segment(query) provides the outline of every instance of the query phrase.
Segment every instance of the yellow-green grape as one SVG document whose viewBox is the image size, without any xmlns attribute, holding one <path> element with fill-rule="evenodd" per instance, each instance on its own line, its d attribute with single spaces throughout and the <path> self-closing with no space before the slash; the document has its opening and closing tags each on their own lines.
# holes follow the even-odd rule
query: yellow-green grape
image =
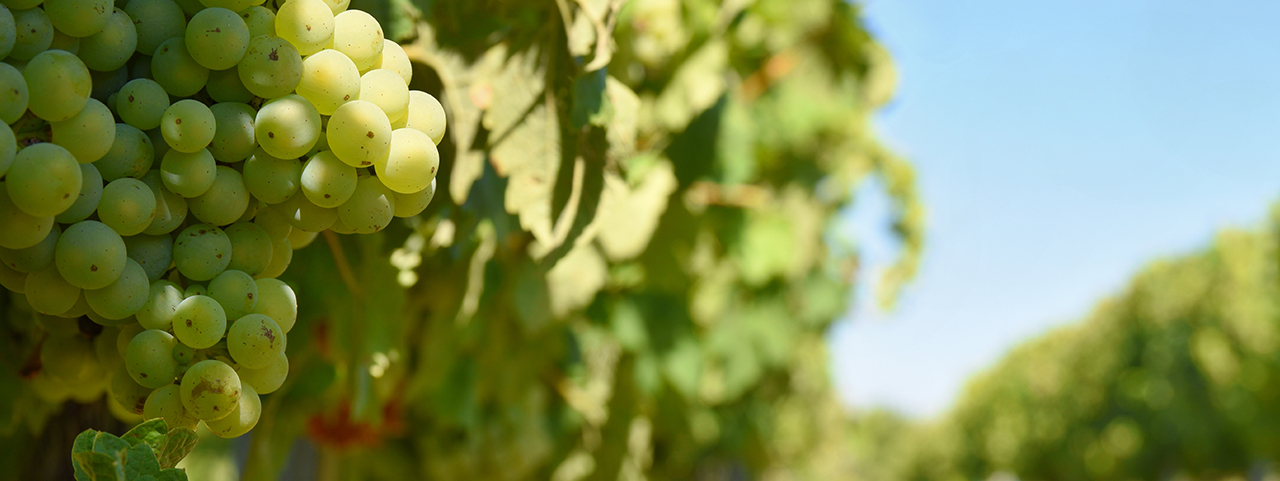
<svg viewBox="0 0 1280 481">
<path fill-rule="evenodd" d="M 135 323 L 133 324 L 128 324 L 117 327 L 120 331 L 116 337 L 115 344 L 117 351 L 120 356 L 124 356 L 126 354 L 128 345 L 136 335 L 146 330 L 146 329 Z"/>
<path fill-rule="evenodd" d="M 17 271 L 25 273 L 36 272 L 52 265 L 57 240 L 61 233 L 61 229 L 55 225 L 45 237 L 38 244 L 22 249 L 9 249 L 0 247 L 0 262 Z"/>
<path fill-rule="evenodd" d="M 170 95 L 178 97 L 185 97 L 193 95 L 201 90 L 207 82 L 209 75 L 209 69 L 197 63 L 188 52 L 183 37 L 176 37 L 165 41 L 157 48 L 151 59 L 151 71 L 155 81 L 161 85 Z"/>
<path fill-rule="evenodd" d="M 94 163 L 102 180 L 111 181 L 124 177 L 139 178 L 143 177 L 151 168 L 154 163 L 155 149 L 149 137 L 143 132 L 129 124 L 116 124 L 116 130 L 111 147 L 103 157 Z"/>
<path fill-rule="evenodd" d="M 265 98 L 275 98 L 291 93 L 298 86 L 303 74 L 303 60 L 294 47 L 283 39 L 273 36 L 263 35 L 253 37 L 243 58 L 237 68 L 237 74 L 244 87 L 255 95 Z"/>
<path fill-rule="evenodd" d="M 81 335 L 71 336 L 50 336 L 45 339 L 40 350 L 40 358 L 43 370 L 57 379 L 71 386 L 90 383 L 95 378 L 104 377 L 101 367 L 97 361 L 91 340 Z"/>
<path fill-rule="evenodd" d="M 378 69 L 385 69 L 393 71 L 402 77 L 406 85 L 410 84 L 412 77 L 412 64 L 402 47 L 394 41 L 388 39 L 384 39 L 381 54 L 376 62 L 367 70 Z"/>
<path fill-rule="evenodd" d="M 158 128 L 148 130 L 144 132 L 149 139 L 154 148 L 152 169 L 159 169 L 163 157 L 171 150 L 168 145 L 164 140 L 161 130 Z"/>
<path fill-rule="evenodd" d="M 260 204 L 259 201 L 251 196 L 249 204 L 244 213 L 236 221 L 237 223 L 244 222 L 250 222 L 255 217 Z"/>
<path fill-rule="evenodd" d="M 0 4 L 0 59 L 6 58 L 16 43 L 16 25 L 13 16 L 8 7 Z"/>
<path fill-rule="evenodd" d="M 414 90 L 410 91 L 409 108 L 405 116 L 402 120 L 403 124 L 398 126 L 393 122 L 393 127 L 398 129 L 405 127 L 415 129 L 427 134 L 435 144 L 439 145 L 446 131 L 446 117 L 443 107 L 435 97 L 420 91 Z"/>
<path fill-rule="evenodd" d="M 317 206 L 310 201 L 303 192 L 298 192 L 284 202 L 270 206 L 284 216 L 290 225 L 294 228 L 312 232 L 319 232 L 329 228 L 339 215 L 335 208 L 325 208 Z"/>
<path fill-rule="evenodd" d="M 146 301 L 135 315 L 138 322 L 143 328 L 148 329 L 170 330 L 178 304 L 184 300 L 183 292 L 176 284 L 167 280 L 157 280 L 150 284 Z"/>
<path fill-rule="evenodd" d="M 122 364 L 113 371 L 110 389 L 111 397 L 128 411 L 135 414 L 142 414 L 147 399 L 154 389 L 142 386 L 133 379 L 125 366 Z"/>
<path fill-rule="evenodd" d="M 145 272 L 139 264 L 131 259 L 127 259 L 125 269 L 117 280 L 104 288 L 84 291 L 84 296 L 93 312 L 109 320 L 122 320 L 134 315 L 146 303 L 149 290 L 149 283 Z"/>
<path fill-rule="evenodd" d="M 207 296 L 207 289 L 204 285 L 198 284 L 190 284 L 184 292 L 184 298 L 187 298 L 197 296 Z"/>
<path fill-rule="evenodd" d="M 172 359 L 172 349 L 179 341 L 172 335 L 164 331 L 151 329 L 143 331 L 134 336 L 129 342 L 124 353 L 125 365 L 128 372 L 135 382 L 145 387 L 154 389 L 172 383 L 178 372 L 178 363 Z"/>
<path fill-rule="evenodd" d="M 209 108 L 199 101 L 188 99 L 173 103 L 163 114 L 160 127 L 165 140 L 173 150 L 185 153 L 194 153 L 206 148 L 213 139 L 216 128 L 216 120 Z"/>
<path fill-rule="evenodd" d="M 146 399 L 143 410 L 143 418 L 148 419 L 162 418 L 170 428 L 185 427 L 193 430 L 198 426 L 199 420 L 190 414 L 183 405 L 180 393 L 180 387 L 174 384 L 170 384 L 155 390 Z"/>
<path fill-rule="evenodd" d="M 26 291 L 25 284 L 29 274 L 16 271 L 0 262 L 0 285 L 9 290 L 17 294 L 25 294 Z"/>
<path fill-rule="evenodd" d="M 222 70 L 212 71 L 205 87 L 207 93 L 215 102 L 233 102 L 245 104 L 254 100 L 254 95 L 245 87 L 239 78 L 237 69 Z"/>
<path fill-rule="evenodd" d="M 125 123 L 140 130 L 149 130 L 159 127 L 164 113 L 170 106 L 170 99 L 164 88 L 153 80 L 144 78 L 138 78 L 130 81 L 123 86 L 118 94 L 116 108 L 116 112 Z"/>
<path fill-rule="evenodd" d="M 123 368 L 123 357 L 116 347 L 116 340 L 119 333 L 119 327 L 104 326 L 102 332 L 93 338 L 93 343 L 95 355 L 98 360 L 100 365 L 105 369 L 112 370 L 119 368 Z M 123 376 L 130 377 L 125 369 Z M 73 319 L 78 323 L 78 318 Z"/>
<path fill-rule="evenodd" d="M 293 158 L 282 159 L 272 156 L 259 147 L 244 163 L 244 180 L 247 188 L 254 197 L 267 204 L 277 204 L 287 200 L 300 189 L 301 163 Z"/>
<path fill-rule="evenodd" d="M 145 271 L 150 282 L 158 281 L 168 269 L 172 262 L 172 253 L 173 239 L 167 235 L 144 235 L 124 237 L 128 257 L 138 263 Z"/>
<path fill-rule="evenodd" d="M 334 30 L 334 13 L 325 2 L 318 0 L 287 0 L 276 13 L 276 34 L 288 41 L 303 55 L 309 55 L 321 50 L 332 41 Z"/>
<path fill-rule="evenodd" d="M 236 372 L 227 364 L 217 360 L 205 360 L 192 365 L 184 374 L 180 387 L 181 402 L 191 415 L 206 422 L 219 419 L 231 414 L 238 403 L 241 395 L 242 385 Z"/>
<path fill-rule="evenodd" d="M 190 17 L 194 15 L 204 8 L 204 5 L 198 0 L 174 0 L 184 12 L 185 16 Z"/>
<path fill-rule="evenodd" d="M 80 43 L 80 38 L 70 36 L 55 28 L 53 39 L 50 45 L 49 49 L 63 50 L 78 55 Z"/>
<path fill-rule="evenodd" d="M 136 50 L 137 42 L 137 34 L 133 21 L 123 9 L 115 8 L 102 30 L 81 40 L 77 54 L 89 69 L 101 71 L 113 71 L 124 66 Z"/>
<path fill-rule="evenodd" d="M 33 391 L 40 399 L 53 404 L 60 404 L 66 401 L 70 395 L 70 388 L 66 384 L 50 375 L 46 371 L 42 371 L 30 379 L 29 384 Z"/>
<path fill-rule="evenodd" d="M 190 213 L 203 223 L 219 226 L 229 225 L 240 218 L 248 207 L 250 196 L 240 173 L 229 167 L 223 166 L 216 166 L 215 181 L 207 191 L 201 195 L 188 200 L 188 206 Z"/>
<path fill-rule="evenodd" d="M 0 63 L 0 124 L 11 124 L 15 122 L 25 113 L 28 103 L 28 90 L 25 79 L 20 71 L 7 63 Z M 0 175 L 4 170 L 4 166 L 0 164 Z M 8 135 L 12 138 L 12 132 Z"/>
<path fill-rule="evenodd" d="M 90 97 L 96 99 L 113 108 L 113 103 L 110 99 L 111 95 L 119 91 L 129 80 L 129 69 L 123 66 L 117 69 L 105 71 L 89 70 L 92 84 Z"/>
<path fill-rule="evenodd" d="M 161 177 L 164 187 L 176 194 L 189 199 L 205 193 L 213 184 L 216 179 L 216 162 L 207 149 L 202 149 L 194 153 L 184 153 L 177 150 L 171 150 L 164 155 L 160 167 Z"/>
<path fill-rule="evenodd" d="M 197 352 L 196 349 L 181 343 L 180 343 L 174 347 L 173 354 L 173 359 L 181 365 L 189 365 L 193 362 Z"/>
<path fill-rule="evenodd" d="M 222 438 L 234 438 L 242 435 L 253 429 L 259 420 L 262 410 L 261 401 L 257 392 L 248 384 L 242 382 L 240 398 L 230 414 L 220 419 L 205 422 L 207 427 L 216 435 Z"/>
<path fill-rule="evenodd" d="M 38 325 L 51 336 L 75 336 L 80 334 L 79 319 L 75 318 L 65 318 L 58 316 L 40 314 L 36 314 L 35 319 Z"/>
<path fill-rule="evenodd" d="M 292 232 L 293 228 L 289 222 L 288 217 L 280 212 L 272 208 L 265 208 L 260 210 L 253 220 L 254 224 L 259 226 L 267 233 L 269 238 L 273 240 L 285 238 Z"/>
<path fill-rule="evenodd" d="M 190 55 L 201 65 L 212 70 L 224 70 L 234 67 L 242 58 L 250 40 L 248 28 L 236 12 L 226 8 L 210 7 L 202 10 L 190 18 L 185 33 L 185 44 Z"/>
<path fill-rule="evenodd" d="M 275 13 L 269 9 L 259 5 L 240 10 L 239 14 L 246 24 L 249 30 L 251 39 L 261 36 L 267 36 L 276 37 L 275 28 Z"/>
<path fill-rule="evenodd" d="M 197 295 L 186 298 L 179 303 L 173 317 L 172 325 L 175 336 L 184 344 L 196 349 L 207 349 L 218 343 L 226 332 L 227 321 L 225 312 L 217 300 L 204 295 Z"/>
<path fill-rule="evenodd" d="M 416 193 L 408 194 L 395 193 L 395 207 L 394 216 L 402 218 L 412 217 L 417 215 L 424 211 L 434 197 L 436 186 L 436 180 L 433 179 L 428 188 Z"/>
<path fill-rule="evenodd" d="M 198 224 L 187 227 L 179 234 L 174 243 L 174 263 L 180 273 L 189 279 L 200 282 L 212 279 L 225 270 L 231 259 L 231 242 L 227 235 L 219 228 L 204 224 Z"/>
<path fill-rule="evenodd" d="M 112 0 L 45 0 L 43 7 L 54 27 L 70 36 L 77 37 L 88 37 L 101 31 L 107 23 L 112 12 Z"/>
<path fill-rule="evenodd" d="M 15 43 L 9 54 L 9 60 L 28 61 L 38 54 L 47 50 L 52 42 L 54 29 L 49 18 L 43 9 L 36 8 L 20 9 L 13 7 L 12 13 L 16 27 Z"/>
<path fill-rule="evenodd" d="M 208 149 L 217 162 L 234 163 L 242 161 L 252 155 L 257 148 L 253 126 L 256 110 L 247 104 L 223 101 L 210 107 L 215 119 L 216 127 L 215 135 Z"/>
<path fill-rule="evenodd" d="M 187 212 L 187 206 L 186 199 L 164 187 L 159 170 L 152 170 L 143 177 L 143 182 L 147 184 L 156 195 L 157 203 L 155 214 L 151 225 L 144 230 L 144 234 L 151 235 L 163 235 L 168 234 L 182 225 L 186 218 Z"/>
<path fill-rule="evenodd" d="M 232 320 L 239 319 L 251 313 L 253 308 L 256 304 L 257 287 L 252 276 L 242 271 L 232 270 L 226 270 L 208 283 L 209 296 L 218 302 L 225 312 L 225 317 Z"/>
<path fill-rule="evenodd" d="M 332 208 L 337 207 L 347 201 L 355 190 L 357 181 L 356 169 L 344 163 L 331 151 L 323 151 L 316 154 L 304 164 L 301 176 L 301 189 L 307 199 L 317 206 L 325 208 Z"/>
<path fill-rule="evenodd" d="M 52 122 L 70 119 L 83 108 L 89 97 L 92 87 L 91 78 L 88 70 L 81 60 L 73 54 L 59 50 L 48 50 L 34 56 L 28 63 L 23 73 L 28 89 L 28 109 L 39 118 Z"/>
<path fill-rule="evenodd" d="M 200 2 L 206 9 L 219 8 L 228 9 L 237 12 L 244 10 L 251 7 L 263 4 L 264 0 L 200 0 Z"/>
<path fill-rule="evenodd" d="M 142 233 L 151 223 L 154 217 L 157 202 L 153 192 L 146 184 L 139 180 L 131 178 L 122 178 L 110 182 L 104 187 L 97 211 L 99 220 L 123 236 L 130 236 Z"/>
<path fill-rule="evenodd" d="M 382 184 L 396 193 L 405 194 L 419 192 L 427 188 L 435 177 L 439 162 L 439 155 L 435 145 L 427 134 L 414 129 L 404 128 L 393 131 L 390 153 L 386 160 L 375 164 L 375 169 Z"/>
<path fill-rule="evenodd" d="M 291 262 L 293 254 L 293 250 L 287 237 L 280 239 L 273 239 L 272 244 L 272 257 L 266 269 L 262 272 L 255 276 L 255 279 L 268 278 L 273 278 L 283 274 Z"/>
<path fill-rule="evenodd" d="M 310 232 L 299 230 L 292 230 L 287 238 L 289 241 L 292 249 L 296 251 L 310 245 L 319 234 L 316 232 Z"/>
<path fill-rule="evenodd" d="M 280 354 L 284 352 L 286 341 L 284 333 L 276 322 L 266 315 L 258 314 L 250 314 L 242 317 L 233 323 L 227 333 L 227 345 L 232 358 L 239 364 L 246 367 L 256 369 L 266 368 Z"/>
<path fill-rule="evenodd" d="M 326 49 L 306 57 L 303 61 L 302 77 L 296 88 L 298 94 L 310 101 L 321 115 L 332 115 L 339 106 L 346 102 L 358 99 L 361 92 L 361 77 L 355 64 L 344 54 L 336 50 Z"/>
<path fill-rule="evenodd" d="M 57 314 L 57 317 L 72 319 L 78 319 L 81 317 L 88 316 L 92 311 L 88 304 L 88 303 L 84 296 L 82 291 L 81 295 L 74 306 L 69 310 L 59 314 Z"/>
<path fill-rule="evenodd" d="M 389 121 L 394 122 L 403 119 L 407 113 L 410 101 L 409 90 L 402 77 L 394 71 L 383 69 L 373 69 L 361 76 L 359 98 L 373 103 L 384 111 Z"/>
<path fill-rule="evenodd" d="M 350 199 L 337 209 L 338 218 L 355 233 L 362 234 L 369 234 L 380 231 L 389 225 L 393 217 L 394 211 L 394 192 L 387 188 L 378 178 L 371 176 L 366 176 L 359 179 L 355 191 Z"/>
<path fill-rule="evenodd" d="M 70 310 L 78 301 L 81 295 L 81 289 L 72 285 L 62 278 L 55 266 L 49 266 L 44 269 L 34 272 L 27 276 L 24 290 L 27 294 L 27 299 L 33 310 L 42 314 L 57 315 Z"/>
<path fill-rule="evenodd" d="M 85 404 L 96 402 L 105 392 L 110 380 L 109 373 L 99 366 L 95 375 L 84 382 L 76 383 L 66 383 L 69 390 L 70 399 L 81 404 Z"/>
<path fill-rule="evenodd" d="M 228 271 L 239 271 L 252 276 L 259 274 L 269 265 L 272 254 L 272 242 L 266 231 L 257 224 L 250 222 L 239 222 L 225 228 L 225 232 L 230 240 L 232 247 L 232 258 L 227 267 Z"/>
<path fill-rule="evenodd" d="M 260 369 L 253 369 L 241 366 L 238 373 L 243 385 L 252 386 L 259 394 L 267 394 L 277 391 L 288 375 L 289 367 L 288 358 L 284 351 L 280 351 L 273 359 Z"/>
<path fill-rule="evenodd" d="M 381 58 L 383 47 L 383 31 L 377 20 L 366 12 L 358 10 L 347 10 L 334 16 L 335 27 L 333 41 L 333 48 L 347 56 L 361 72 L 371 69 Z"/>
<path fill-rule="evenodd" d="M 116 281 L 124 270 L 127 258 L 125 245 L 119 234 L 103 223 L 89 220 L 74 224 L 65 229 L 58 241 L 55 252 L 55 264 L 60 274 L 71 284 L 84 289 L 100 289 Z"/>
<path fill-rule="evenodd" d="M 136 52 L 145 55 L 152 55 L 161 44 L 169 39 L 183 37 L 186 27 L 186 19 L 181 8 L 171 0 L 130 0 L 124 7 L 125 12 L 133 19 L 137 33 Z"/>
<path fill-rule="evenodd" d="M 347 10 L 349 6 L 351 0 L 322 0 L 325 4 L 329 6 L 332 13 L 335 16 Z"/>
<path fill-rule="evenodd" d="M 111 148 L 115 137 L 116 125 L 111 111 L 102 103 L 91 97 L 80 112 L 68 120 L 51 123 L 52 142 L 63 147 L 81 164 L 92 163 L 102 158 Z"/>
<path fill-rule="evenodd" d="M 0 188 L 0 247 L 11 249 L 20 249 L 34 246 L 46 237 L 53 227 L 54 221 L 53 217 L 38 217 L 28 214 L 16 206 L 10 198 L 7 188 Z M 0 187 L 6 187 L 7 182 L 0 182 Z"/>
<path fill-rule="evenodd" d="M 290 94 L 272 100 L 260 107 L 255 120 L 255 136 L 259 146 L 269 154 L 278 158 L 298 158 L 311 149 L 319 139 L 321 126 L 320 115 L 310 101 L 300 95 Z M 295 1 L 319 1 L 317 0 L 291 0 L 290 4 Z"/>
<path fill-rule="evenodd" d="M 16 156 L 17 146 L 17 142 L 16 137 L 8 125 L 0 123 L 0 178 L 5 174 Z M 4 89 L 1 85 L 0 89 Z M 1 91 L 0 95 L 3 95 Z"/>
<path fill-rule="evenodd" d="M 385 159 L 389 155 L 392 136 L 392 128 L 383 110 L 373 103 L 362 100 L 354 100 L 339 107 L 329 119 L 326 135 L 330 149 L 343 162 L 352 167 L 367 167 Z"/>
</svg>

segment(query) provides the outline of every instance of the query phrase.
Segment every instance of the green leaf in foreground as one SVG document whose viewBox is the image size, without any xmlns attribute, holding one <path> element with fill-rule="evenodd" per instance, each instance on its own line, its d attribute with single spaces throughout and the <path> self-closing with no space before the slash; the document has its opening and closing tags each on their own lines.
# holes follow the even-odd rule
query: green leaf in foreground
<svg viewBox="0 0 1280 481">
<path fill-rule="evenodd" d="M 125 481 L 124 469 L 119 459 L 100 452 L 92 451 L 74 453 L 72 457 L 75 468 L 75 477 L 77 481 Z"/>
<path fill-rule="evenodd" d="M 157 455 L 160 468 L 165 469 L 171 468 L 188 455 L 194 448 L 198 440 L 196 432 L 188 428 L 180 427 L 169 431 L 164 437 L 163 445 L 158 451 Z"/>
</svg>

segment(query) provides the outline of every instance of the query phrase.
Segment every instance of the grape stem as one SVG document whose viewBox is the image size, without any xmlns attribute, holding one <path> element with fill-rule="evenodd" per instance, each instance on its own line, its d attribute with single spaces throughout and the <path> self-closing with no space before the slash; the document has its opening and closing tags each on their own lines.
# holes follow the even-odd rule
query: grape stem
<svg viewBox="0 0 1280 481">
<path fill-rule="evenodd" d="M 326 241 L 334 258 L 339 274 L 352 296 L 359 300 L 363 300 L 363 293 L 356 281 L 356 279 L 344 250 L 336 234 L 331 230 L 327 230 L 323 232 Z"/>
</svg>

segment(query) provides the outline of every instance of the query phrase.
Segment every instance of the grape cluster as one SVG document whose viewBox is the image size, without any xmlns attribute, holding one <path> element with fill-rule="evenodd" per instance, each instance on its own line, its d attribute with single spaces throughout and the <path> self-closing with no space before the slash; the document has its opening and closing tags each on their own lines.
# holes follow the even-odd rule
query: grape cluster
<svg viewBox="0 0 1280 481">
<path fill-rule="evenodd" d="M 261 410 L 259 395 L 278 390 L 290 370 L 284 348 L 298 313 L 291 287 L 276 279 L 289 265 L 293 250 L 306 246 L 322 231 L 369 234 L 386 228 L 393 218 L 419 215 L 433 198 L 445 117 L 441 104 L 429 94 L 408 89 L 413 69 L 402 47 L 384 37 L 378 22 L 366 12 L 347 9 L 347 0 L 0 0 L 0 219 L 0 282 L 46 331 L 32 388 L 47 400 L 91 400 L 107 391 L 116 410 L 193 428 L 203 421 L 217 436 L 237 437 L 255 426 Z"/>
</svg>

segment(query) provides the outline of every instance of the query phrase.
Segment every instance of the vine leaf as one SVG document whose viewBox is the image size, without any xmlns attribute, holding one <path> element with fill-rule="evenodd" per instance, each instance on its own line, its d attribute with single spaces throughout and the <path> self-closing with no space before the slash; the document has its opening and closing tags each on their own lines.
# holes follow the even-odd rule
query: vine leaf
<svg viewBox="0 0 1280 481">
<path fill-rule="evenodd" d="M 648 245 L 662 215 L 666 210 L 668 199 L 677 186 L 677 180 L 670 162 L 663 160 L 656 164 L 635 188 L 630 187 L 621 177 L 610 174 L 605 177 L 605 192 L 601 201 L 600 214 L 595 225 L 596 237 L 605 255 L 612 261 L 620 261 L 633 258 L 641 253 Z"/>
<path fill-rule="evenodd" d="M 131 481 L 135 480 L 139 477 L 147 474 L 159 472 L 161 468 L 152 447 L 146 443 L 140 442 L 126 451 L 126 459 L 124 465 L 125 479 Z"/>
<path fill-rule="evenodd" d="M 152 448 L 153 452 L 158 452 L 162 446 L 166 435 L 169 431 L 168 427 L 163 419 L 157 418 L 139 424 L 125 433 L 122 437 L 131 446 L 135 446 L 141 443 L 146 443 Z"/>
<path fill-rule="evenodd" d="M 72 454 L 73 463 L 75 471 L 75 480 L 80 481 L 126 481 L 123 465 L 118 458 L 96 451 L 86 451 Z"/>
<path fill-rule="evenodd" d="M 165 434 L 162 446 L 158 451 L 158 458 L 161 469 L 172 468 L 192 451 L 198 441 L 198 436 L 195 431 L 184 427 L 180 427 L 170 430 Z"/>
<path fill-rule="evenodd" d="M 159 475 L 155 479 L 158 481 L 189 481 L 185 470 L 174 468 L 168 468 L 160 471 Z"/>
</svg>

